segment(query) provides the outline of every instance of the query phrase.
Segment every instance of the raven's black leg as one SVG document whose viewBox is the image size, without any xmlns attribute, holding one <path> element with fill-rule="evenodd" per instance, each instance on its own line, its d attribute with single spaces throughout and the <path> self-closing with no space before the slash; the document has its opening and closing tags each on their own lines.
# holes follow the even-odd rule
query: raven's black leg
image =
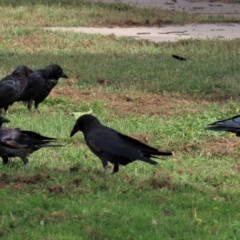
<svg viewBox="0 0 240 240">
<path fill-rule="evenodd" d="M 116 163 L 114 163 L 114 166 L 112 174 L 117 173 L 119 170 L 119 165 Z"/>
<path fill-rule="evenodd" d="M 8 114 L 8 110 L 9 106 L 5 106 L 4 109 L 6 114 Z"/>
<path fill-rule="evenodd" d="M 7 155 L 3 155 L 2 157 L 1 155 L 3 162 L 4 165 L 8 163 L 8 156 Z"/>
<path fill-rule="evenodd" d="M 39 114 L 40 112 L 38 108 L 38 105 L 39 103 L 35 101 L 34 104 L 35 108 L 38 112 Z"/>
<path fill-rule="evenodd" d="M 104 170 L 104 176 L 106 176 L 106 172 L 108 168 L 108 161 L 104 160 L 106 159 L 101 159 Z"/>
<path fill-rule="evenodd" d="M 32 98 L 31 101 L 30 99 L 27 103 L 27 107 L 29 111 L 31 111 L 33 102 Z"/>
</svg>

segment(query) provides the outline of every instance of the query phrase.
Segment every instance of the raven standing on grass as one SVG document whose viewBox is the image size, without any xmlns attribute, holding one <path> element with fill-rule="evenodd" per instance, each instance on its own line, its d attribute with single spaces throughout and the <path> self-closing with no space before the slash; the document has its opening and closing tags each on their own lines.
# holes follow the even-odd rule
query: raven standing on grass
<svg viewBox="0 0 240 240">
<path fill-rule="evenodd" d="M 228 132 L 235 133 L 238 138 L 240 135 L 240 115 L 239 115 L 231 118 L 220 121 L 218 121 L 208 125 L 205 129 L 207 130 L 220 131 L 224 131 Z"/>
<path fill-rule="evenodd" d="M 27 86 L 25 90 L 18 100 L 18 101 L 22 101 L 27 102 L 27 106 L 29 111 L 31 111 L 33 101 L 34 101 L 34 105 L 37 110 L 39 103 L 40 103 L 46 98 L 57 83 L 59 78 L 67 78 L 69 77 L 65 74 L 60 66 L 56 64 L 51 64 L 42 69 L 37 70 L 28 77 L 27 82 Z"/>
<path fill-rule="evenodd" d="M 43 147 L 62 147 L 62 145 L 60 145 L 48 144 L 56 140 L 57 139 L 53 138 L 46 137 L 32 131 L 24 131 L 17 128 L 16 129 L 0 127 L 0 155 L 3 161 L 3 165 L 8 163 L 8 158 L 13 157 L 20 157 L 22 160 L 26 168 L 28 164 L 28 155 L 29 155 L 35 151 L 36 151 Z M 0 125 L 1 127 L 3 122 L 9 122 L 9 120 L 0 116 Z"/>
<path fill-rule="evenodd" d="M 3 78 L 0 82 L 0 115 L 3 107 L 6 112 L 8 110 L 9 106 L 10 106 L 20 97 L 24 90 L 27 84 L 27 78 L 29 74 L 33 72 L 32 70 L 25 66 L 18 66 L 11 74 Z"/>
<path fill-rule="evenodd" d="M 161 152 L 157 149 L 149 146 L 137 140 L 123 134 L 115 130 L 101 124 L 99 120 L 91 114 L 86 114 L 78 118 L 71 132 L 70 136 L 72 137 L 77 131 L 82 131 L 86 142 L 91 151 L 97 156 L 99 157 L 102 162 L 105 174 L 108 167 L 108 162 L 110 162 L 114 165 L 113 172 L 114 173 L 118 172 L 119 168 L 119 164 L 122 165 L 126 165 L 138 159 L 144 162 L 155 165 L 157 162 L 150 159 L 152 157 L 161 156 L 168 156 L 173 154 L 170 152 Z"/>
</svg>

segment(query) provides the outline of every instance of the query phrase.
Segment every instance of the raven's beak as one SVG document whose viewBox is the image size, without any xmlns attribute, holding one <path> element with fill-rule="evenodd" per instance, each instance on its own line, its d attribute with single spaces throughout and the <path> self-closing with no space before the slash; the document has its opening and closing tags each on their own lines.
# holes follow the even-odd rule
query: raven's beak
<svg viewBox="0 0 240 240">
<path fill-rule="evenodd" d="M 62 78 L 68 78 L 68 77 L 63 71 L 61 77 Z"/>
<path fill-rule="evenodd" d="M 0 122 L 2 123 L 6 123 L 11 121 L 3 117 L 0 117 Z"/>
<path fill-rule="evenodd" d="M 75 135 L 76 132 L 78 132 L 77 126 L 75 125 L 72 130 L 70 134 L 70 136 L 71 138 L 74 134 Z"/>
</svg>

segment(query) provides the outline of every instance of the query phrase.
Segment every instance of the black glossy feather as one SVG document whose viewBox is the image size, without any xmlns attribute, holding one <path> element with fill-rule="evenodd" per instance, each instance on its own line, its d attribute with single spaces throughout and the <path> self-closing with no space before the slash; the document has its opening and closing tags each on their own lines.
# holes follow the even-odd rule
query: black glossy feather
<svg viewBox="0 0 240 240">
<path fill-rule="evenodd" d="M 33 72 L 32 70 L 25 66 L 19 66 L 9 75 L 3 78 L 0 82 L 0 109 L 4 108 L 6 112 L 11 104 L 12 105 L 14 102 L 18 100 L 18 99 L 24 91 L 26 87 L 27 83 L 27 78 L 29 74 Z"/>
<path fill-rule="evenodd" d="M 224 131 L 234 133 L 237 135 L 235 136 L 240 136 L 240 115 L 239 115 L 231 118 L 219 121 L 213 123 L 208 125 L 205 129 L 207 130 L 218 131 Z"/>
<path fill-rule="evenodd" d="M 152 164 L 157 164 L 157 162 L 151 159 L 158 156 L 169 156 L 173 154 L 170 152 L 162 152 L 157 149 L 147 145 L 137 140 L 123 134 L 113 129 L 108 127 L 101 124 L 97 118 L 91 115 L 87 114 L 80 117 L 76 122 L 71 132 L 70 136 L 72 136 L 78 131 L 82 131 L 86 142 L 91 151 L 101 159 L 104 168 L 107 169 L 107 163 L 110 162 L 114 164 L 114 168 L 113 173 L 117 172 L 119 168 L 118 164 L 126 165 L 138 159 L 147 163 Z"/>
<path fill-rule="evenodd" d="M 42 69 L 37 70 L 28 77 L 27 81 L 27 85 L 24 92 L 23 93 L 18 100 L 18 101 L 22 101 L 27 102 L 27 106 L 29 110 L 31 110 L 33 101 L 36 109 L 38 108 L 39 103 L 41 103 L 47 97 L 58 82 L 59 77 L 60 78 L 67 78 L 67 75 L 65 74 L 60 66 L 56 64 L 51 64 Z"/>
<path fill-rule="evenodd" d="M 0 156 L 2 157 L 3 161 L 4 164 L 8 162 L 8 158 L 13 157 L 20 157 L 25 165 L 29 164 L 28 163 L 28 155 L 44 147 L 62 147 L 62 145 L 57 144 L 53 144 L 51 143 L 57 140 L 54 138 L 47 137 L 35 132 L 31 131 L 23 131 L 17 128 L 14 129 L 10 128 L 1 127 L 0 130 Z M 7 122 L 5 118 L 0 117 L 0 124 L 2 125 L 3 122 Z"/>
</svg>

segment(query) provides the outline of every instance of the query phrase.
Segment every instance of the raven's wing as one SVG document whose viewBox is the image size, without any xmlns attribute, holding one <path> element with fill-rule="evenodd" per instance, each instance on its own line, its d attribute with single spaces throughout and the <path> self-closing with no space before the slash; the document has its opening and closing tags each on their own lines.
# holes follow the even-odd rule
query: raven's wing
<svg viewBox="0 0 240 240">
<path fill-rule="evenodd" d="M 27 79 L 27 85 L 24 91 L 21 96 L 20 95 L 19 101 L 27 101 L 32 98 L 35 97 L 42 88 L 44 84 L 44 80 L 41 75 L 37 72 L 33 72 L 35 73 L 30 74 Z"/>
<path fill-rule="evenodd" d="M 162 152 L 157 149 L 143 143 L 138 140 L 123 134 L 113 129 L 111 130 L 114 131 L 115 131 L 124 142 L 130 146 L 140 149 L 144 154 L 145 155 L 151 157 L 149 156 L 160 155 L 164 155 L 168 156 L 173 154 L 170 152 Z"/>
<path fill-rule="evenodd" d="M 12 148 L 16 149 L 23 148 L 27 147 L 27 145 L 22 143 L 19 141 L 18 142 L 19 135 L 18 131 L 14 129 L 5 128 L 1 128 L 0 131 L 0 142 L 1 146 Z"/>
<path fill-rule="evenodd" d="M 135 148 L 131 146 L 130 146 L 121 139 L 117 133 L 109 128 L 105 127 L 101 127 L 95 129 L 91 131 L 87 134 L 86 139 L 87 142 L 95 151 L 108 153 L 109 154 L 121 156 L 132 159 L 136 159 L 140 157 L 141 157 L 141 153 Z"/>
<path fill-rule="evenodd" d="M 51 138 L 43 136 L 37 133 L 30 131 L 22 131 L 18 129 L 5 128 L 1 128 L 0 131 L 0 143 L 5 146 L 7 147 L 14 148 L 23 148 L 30 147 L 36 145 L 43 145 L 51 142 L 56 140 L 55 138 Z"/>
<path fill-rule="evenodd" d="M 24 134 L 30 138 L 35 139 L 37 139 L 43 141 L 52 141 L 57 140 L 56 138 L 52 138 L 44 136 L 41 135 L 41 134 L 31 131 L 16 129 L 18 130 L 23 134 Z"/>
<path fill-rule="evenodd" d="M 2 101 L 6 99 L 8 100 L 15 97 L 16 96 L 16 92 L 17 88 L 18 87 L 14 81 L 10 80 L 9 81 L 5 80 L 7 81 L 0 82 L 0 100 L 2 100 Z"/>
<path fill-rule="evenodd" d="M 150 155 L 144 155 L 141 151 L 136 145 L 137 144 L 130 144 L 130 141 L 126 141 L 114 130 L 107 127 L 102 126 L 101 128 L 97 128 L 89 132 L 86 137 L 86 140 L 89 146 L 96 152 L 102 152 L 113 155 L 118 156 L 119 156 L 133 160 L 138 159 L 149 163 L 156 164 L 156 162 L 149 159 Z"/>
<path fill-rule="evenodd" d="M 205 129 L 207 130 L 220 131 L 225 131 L 229 132 L 236 133 L 236 136 L 240 136 L 240 115 L 239 115 L 231 118 L 219 121 L 213 123 L 208 125 Z"/>
</svg>

